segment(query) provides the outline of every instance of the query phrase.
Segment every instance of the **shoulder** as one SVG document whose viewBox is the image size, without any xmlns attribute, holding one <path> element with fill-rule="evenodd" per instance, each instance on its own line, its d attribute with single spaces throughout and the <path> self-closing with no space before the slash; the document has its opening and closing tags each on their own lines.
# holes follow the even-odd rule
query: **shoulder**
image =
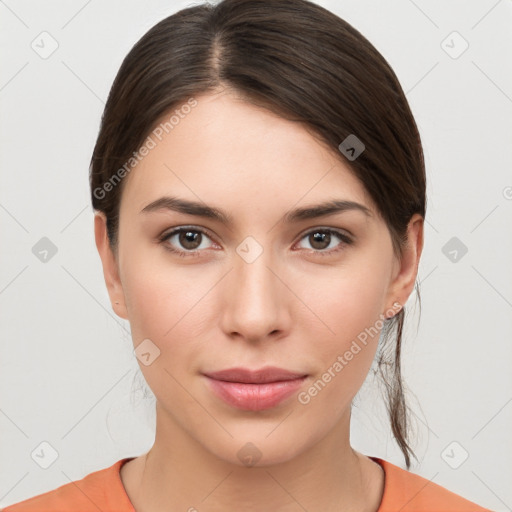
<svg viewBox="0 0 512 512">
<path fill-rule="evenodd" d="M 383 467 L 385 475 L 384 491 L 380 506 L 377 512 L 395 512 L 399 510 L 403 512 L 490 512 L 489 509 L 484 508 L 419 475 L 412 473 L 385 460 L 374 457 L 369 457 Z"/>
<path fill-rule="evenodd" d="M 111 466 L 91 473 L 80 480 L 67 483 L 55 489 L 3 508 L 0 512 L 68 512 L 72 510 L 76 512 L 98 512 L 98 510 L 107 510 L 111 512 L 135 512 L 122 484 L 119 471 L 123 463 L 131 459 L 127 458 L 118 461 Z"/>
</svg>

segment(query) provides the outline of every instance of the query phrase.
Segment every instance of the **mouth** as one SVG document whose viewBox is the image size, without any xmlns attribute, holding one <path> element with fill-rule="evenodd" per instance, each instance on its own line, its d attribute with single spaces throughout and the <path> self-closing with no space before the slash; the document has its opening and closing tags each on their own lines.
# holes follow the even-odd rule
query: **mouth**
<svg viewBox="0 0 512 512">
<path fill-rule="evenodd" d="M 239 409 L 254 411 L 269 409 L 274 407 L 299 390 L 308 376 L 307 374 L 300 372 L 295 372 L 275 367 L 267 367 L 257 370 L 252 370 L 241 368 L 235 368 L 213 372 L 203 374 L 209 385 L 210 390 L 219 398 L 229 405 Z"/>
</svg>

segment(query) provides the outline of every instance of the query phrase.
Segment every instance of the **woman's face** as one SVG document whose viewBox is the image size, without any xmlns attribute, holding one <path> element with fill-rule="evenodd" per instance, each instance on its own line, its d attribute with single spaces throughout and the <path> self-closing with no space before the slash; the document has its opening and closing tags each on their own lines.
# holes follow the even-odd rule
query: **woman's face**
<svg viewBox="0 0 512 512">
<path fill-rule="evenodd" d="M 238 99 L 232 93 L 196 96 L 197 104 L 172 127 L 153 137 L 155 145 L 126 178 L 120 207 L 119 256 L 115 263 L 105 245 L 100 249 L 108 288 L 117 314 L 129 320 L 141 371 L 157 399 L 160 421 L 184 432 L 216 457 L 238 464 L 246 463 L 246 455 L 260 457 L 260 464 L 289 460 L 322 439 L 349 429 L 350 404 L 365 378 L 374 357 L 384 316 L 399 311 L 392 304 L 405 302 L 414 284 L 420 251 L 400 263 L 394 258 L 390 234 L 364 189 L 339 156 L 331 153 L 303 127 Z M 278 367 L 307 377 L 287 384 L 223 385 L 204 375 L 234 367 L 255 370 L 269 366 Z M 348 202 L 348 207 L 313 217 L 313 208 L 332 201 Z M 96 227 L 97 241 L 104 238 L 104 224 L 98 215 Z M 169 207 L 178 200 L 195 204 L 180 211 Z M 176 199 L 159 202 L 160 207 L 146 207 L 165 197 Z M 211 210 L 222 213 L 222 218 L 204 215 Z M 283 397 L 278 388 L 287 388 L 291 394 Z M 221 387 L 228 399 L 213 391 Z M 183 226 L 181 234 L 170 231 Z"/>
</svg>

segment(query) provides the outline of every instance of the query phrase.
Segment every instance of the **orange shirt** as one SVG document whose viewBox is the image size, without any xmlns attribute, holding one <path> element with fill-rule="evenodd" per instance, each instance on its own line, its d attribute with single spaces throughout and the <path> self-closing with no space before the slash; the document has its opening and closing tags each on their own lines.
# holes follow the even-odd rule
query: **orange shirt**
<svg viewBox="0 0 512 512">
<path fill-rule="evenodd" d="M 123 464 L 134 458 L 126 458 L 118 461 L 109 467 L 89 474 L 80 480 L 65 484 L 58 488 L 4 508 L 2 512 L 99 512 L 135 512 L 122 483 L 120 476 L 120 469 Z M 377 512 L 490 512 L 491 511 L 471 502 L 435 483 L 379 458 L 369 457 L 383 467 L 385 474 L 385 483 L 383 497 Z"/>
</svg>

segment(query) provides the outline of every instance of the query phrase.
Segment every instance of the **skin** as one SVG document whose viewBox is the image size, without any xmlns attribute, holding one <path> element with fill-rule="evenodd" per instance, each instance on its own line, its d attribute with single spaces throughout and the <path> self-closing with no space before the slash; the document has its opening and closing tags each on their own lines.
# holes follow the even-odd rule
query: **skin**
<svg viewBox="0 0 512 512">
<path fill-rule="evenodd" d="M 148 338 L 161 352 L 149 366 L 138 364 L 157 401 L 156 438 L 150 451 L 123 465 L 120 477 L 137 512 L 182 511 L 377 511 L 385 485 L 382 467 L 350 447 L 350 403 L 364 382 L 377 350 L 378 336 L 371 337 L 365 347 L 305 406 L 294 395 L 267 411 L 244 411 L 229 406 L 211 392 L 201 373 L 239 366 L 253 369 L 273 365 L 309 375 L 300 391 L 308 390 L 365 329 L 375 324 L 395 303 L 404 304 L 413 290 L 423 243 L 423 219 L 415 214 L 408 225 L 409 242 L 400 261 L 393 253 L 390 233 L 361 183 L 352 175 L 343 158 L 322 144 L 304 127 L 250 104 L 228 89 L 196 97 L 198 104 L 126 177 L 120 208 L 119 244 L 117 258 L 108 244 L 104 214 L 95 215 L 95 236 L 109 295 L 116 314 L 130 322 L 135 347 Z M 167 194 L 215 206 L 233 217 L 230 227 L 216 220 L 168 210 L 140 214 L 146 205 Z M 280 220 L 290 209 L 313 205 L 332 199 L 352 200 L 369 208 L 371 216 L 355 210 L 289 224 Z M 158 236 L 180 226 L 206 229 L 195 256 L 180 257 L 164 247 L 190 252 L 194 248 L 176 235 L 161 243 Z M 331 228 L 353 235 L 353 244 L 346 244 L 334 234 L 323 246 L 308 233 L 314 228 Z M 235 250 L 248 235 L 255 239 L 264 252 L 249 264 Z M 248 468 L 236 454 L 249 441 L 262 453 L 256 465 Z"/>
</svg>

